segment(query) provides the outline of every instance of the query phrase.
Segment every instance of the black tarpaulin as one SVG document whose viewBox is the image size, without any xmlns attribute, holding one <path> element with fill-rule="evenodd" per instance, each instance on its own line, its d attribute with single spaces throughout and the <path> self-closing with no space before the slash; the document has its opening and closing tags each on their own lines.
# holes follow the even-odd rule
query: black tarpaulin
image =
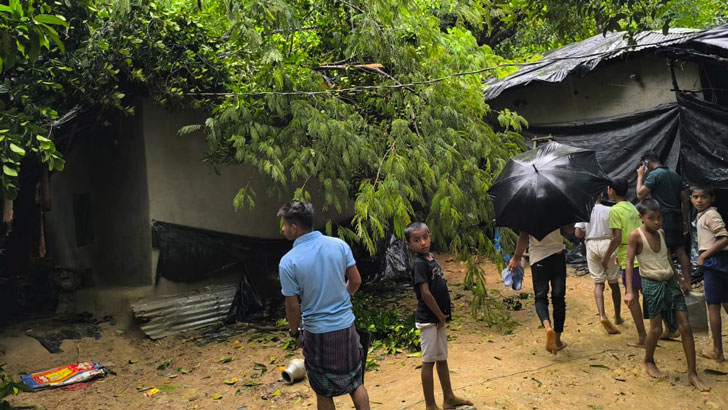
<svg viewBox="0 0 728 410">
<path fill-rule="evenodd" d="M 586 122 L 577 123 L 533 124 L 524 135 L 529 137 L 552 136 L 554 141 L 580 148 L 587 148 L 596 151 L 597 159 L 605 172 L 613 179 L 620 177 L 626 178 L 632 182 L 636 181 L 636 170 L 640 163 L 640 156 L 647 150 L 652 150 L 667 159 L 666 164 L 674 169 L 677 163 L 678 151 L 679 146 L 676 142 L 679 125 L 679 108 L 677 104 L 667 104 L 648 110 L 624 116 L 599 119 Z"/>
<path fill-rule="evenodd" d="M 696 98 L 684 93 L 677 93 L 676 103 L 659 106 L 652 109 L 632 114 L 576 123 L 532 124 L 524 134 L 525 138 L 552 136 L 555 141 L 576 147 L 594 149 L 597 154 L 597 159 L 604 170 L 611 178 L 623 177 L 628 179 L 633 189 L 636 179 L 636 171 L 643 153 L 648 150 L 656 151 L 668 167 L 678 170 L 686 184 L 705 184 L 719 190 L 717 205 L 725 216 L 728 206 L 728 109 Z"/>
<path fill-rule="evenodd" d="M 678 101 L 680 108 L 681 170 L 684 178 L 691 182 L 710 185 L 717 188 L 728 188 L 728 109 L 689 97 L 683 94 L 678 94 Z"/>
<path fill-rule="evenodd" d="M 707 45 L 724 49 L 728 50 L 728 24 L 726 24 L 706 31 L 692 39 L 687 43 L 691 45 L 697 43 Z"/>
<path fill-rule="evenodd" d="M 224 321 L 227 324 L 244 321 L 262 310 L 265 307 L 256 290 L 248 280 L 249 274 L 243 263 L 244 272 L 239 283 L 232 303 Z"/>
<path fill-rule="evenodd" d="M 164 222 L 156 221 L 152 224 L 153 244 L 160 252 L 156 271 L 157 277 L 162 277 L 174 281 L 194 281 L 218 276 L 223 272 L 242 271 L 262 298 L 281 297 L 278 276 L 278 264 L 281 258 L 292 246 L 292 242 L 285 239 L 265 239 L 249 237 L 213 231 Z M 350 243 L 362 280 L 367 283 L 388 279 L 406 278 L 409 272 L 409 254 L 403 242 L 393 237 L 389 242 L 381 241 L 382 252 L 373 256 L 369 255 L 365 248 L 355 243 Z M 246 300 L 256 299 L 251 295 L 240 295 Z M 247 282 L 243 276 L 241 283 Z"/>
<path fill-rule="evenodd" d="M 267 296 L 276 296 L 280 294 L 277 276 L 279 259 L 291 248 L 291 243 L 283 238 L 279 240 L 254 238 L 196 228 L 164 222 L 155 221 L 152 226 L 154 246 L 160 251 L 157 267 L 157 275 L 173 281 L 194 281 L 213 277 L 237 265 L 243 264 L 253 285 L 261 294 Z"/>
</svg>

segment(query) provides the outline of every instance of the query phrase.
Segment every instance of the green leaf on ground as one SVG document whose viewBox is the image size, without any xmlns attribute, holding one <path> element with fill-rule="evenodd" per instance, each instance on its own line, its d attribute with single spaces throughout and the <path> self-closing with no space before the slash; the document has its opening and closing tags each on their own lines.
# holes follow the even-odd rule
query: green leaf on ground
<svg viewBox="0 0 728 410">
<path fill-rule="evenodd" d="M 170 367 L 172 362 L 172 358 L 164 360 L 161 364 L 160 363 L 157 367 L 157 370 L 164 370 Z"/>
</svg>

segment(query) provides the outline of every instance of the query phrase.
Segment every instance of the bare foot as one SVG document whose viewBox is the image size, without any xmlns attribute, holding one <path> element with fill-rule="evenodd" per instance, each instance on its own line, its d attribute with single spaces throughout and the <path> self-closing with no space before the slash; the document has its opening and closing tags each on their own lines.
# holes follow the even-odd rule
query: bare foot
<svg viewBox="0 0 728 410">
<path fill-rule="evenodd" d="M 644 340 L 639 340 L 637 341 L 633 341 L 627 342 L 627 345 L 631 347 L 644 348 L 645 348 L 645 344 Z"/>
<path fill-rule="evenodd" d="M 438 404 L 432 404 L 430 405 L 426 405 L 426 410 L 442 410 L 441 408 L 436 405 Z"/>
<path fill-rule="evenodd" d="M 696 373 L 688 373 L 688 378 L 691 384 L 692 385 L 697 389 L 702 392 L 706 392 L 710 390 L 710 388 L 705 385 L 698 377 Z"/>
<path fill-rule="evenodd" d="M 566 343 L 559 341 L 558 341 L 556 345 L 556 350 L 557 352 L 562 350 L 568 346 Z"/>
<path fill-rule="evenodd" d="M 600 319 L 600 321 L 609 334 L 620 334 L 621 332 L 619 329 L 606 318 L 604 318 Z"/>
<path fill-rule="evenodd" d="M 556 342 L 556 338 L 555 331 L 551 328 L 550 328 L 546 330 L 546 342 L 545 347 L 547 351 L 553 354 L 556 354 L 557 350 Z"/>
<path fill-rule="evenodd" d="M 716 353 L 714 349 L 705 348 L 707 349 L 703 349 L 700 353 L 701 356 L 709 359 L 714 360 L 719 363 L 723 363 L 725 361 L 723 353 L 724 352 Z"/>
<path fill-rule="evenodd" d="M 661 379 L 666 377 L 666 374 L 660 371 L 659 370 L 653 362 L 644 362 L 643 365 L 647 373 L 652 377 Z"/>
<path fill-rule="evenodd" d="M 621 316 L 616 316 L 615 319 L 615 323 L 616 325 L 620 325 L 624 323 L 623 318 L 622 320 Z"/>
<path fill-rule="evenodd" d="M 674 332 L 671 332 L 667 329 L 665 329 L 663 333 L 660 337 L 661 340 L 668 340 L 676 338 L 680 336 L 680 334 L 679 330 L 675 330 Z"/>
<path fill-rule="evenodd" d="M 455 396 L 452 397 L 444 400 L 443 404 L 443 408 L 446 409 L 453 408 L 464 405 L 472 405 L 473 403 L 469 400 Z"/>
</svg>

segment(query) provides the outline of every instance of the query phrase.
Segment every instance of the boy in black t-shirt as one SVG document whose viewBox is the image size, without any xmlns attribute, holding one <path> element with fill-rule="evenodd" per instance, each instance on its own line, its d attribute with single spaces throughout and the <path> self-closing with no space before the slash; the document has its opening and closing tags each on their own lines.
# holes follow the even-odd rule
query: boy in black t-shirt
<svg viewBox="0 0 728 410">
<path fill-rule="evenodd" d="M 418 302 L 415 318 L 416 326 L 420 331 L 422 356 L 422 363 L 421 377 L 427 410 L 440 408 L 435 403 L 434 392 L 433 366 L 436 366 L 444 397 L 443 408 L 450 408 L 462 405 L 473 405 L 470 401 L 455 396 L 451 387 L 447 357 L 446 321 L 451 320 L 451 305 L 448 287 L 440 266 L 430 251 L 431 242 L 429 228 L 422 222 L 414 222 L 406 227 L 404 232 L 407 245 L 415 254 L 413 262 L 412 274 L 413 282 Z"/>
</svg>

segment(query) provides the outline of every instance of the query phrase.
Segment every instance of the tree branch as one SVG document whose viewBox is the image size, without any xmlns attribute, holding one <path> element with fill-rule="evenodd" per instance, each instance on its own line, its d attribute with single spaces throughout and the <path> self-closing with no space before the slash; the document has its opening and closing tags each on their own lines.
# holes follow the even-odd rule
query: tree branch
<svg viewBox="0 0 728 410">
<path fill-rule="evenodd" d="M 350 68 L 361 69 L 380 69 L 385 67 L 379 63 L 368 63 L 366 64 L 324 64 L 316 68 L 318 70 L 346 70 Z"/>
<path fill-rule="evenodd" d="M 365 11 L 357 6 L 353 5 L 350 1 L 342 0 L 337 0 L 341 3 L 349 6 L 350 9 L 354 9 L 358 11 L 359 13 L 364 14 L 365 14 Z"/>
<path fill-rule="evenodd" d="M 389 79 L 393 81 L 398 85 L 419 96 L 419 93 L 410 86 L 400 83 L 396 78 L 390 74 L 382 70 L 385 67 L 379 63 L 369 63 L 367 64 L 353 64 L 349 65 L 345 64 L 341 64 L 337 65 L 333 64 L 329 65 L 329 64 L 319 66 L 317 69 L 326 70 L 345 70 L 352 68 L 367 72 L 372 72 L 380 75 Z"/>
<path fill-rule="evenodd" d="M 378 167 L 376 176 L 373 184 L 371 184 L 375 187 L 378 182 L 381 170 L 384 162 L 391 152 L 395 149 L 396 145 L 396 141 L 397 140 L 393 141 L 390 147 L 387 151 L 382 158 Z"/>
<path fill-rule="evenodd" d="M 417 123 L 417 119 L 414 112 L 414 108 L 413 111 L 411 113 L 411 119 L 415 129 L 416 134 L 421 138 L 422 138 L 422 136 L 418 127 Z"/>
<path fill-rule="evenodd" d="M 275 29 L 271 32 L 274 33 L 285 33 L 292 32 L 305 31 L 314 30 L 317 28 L 313 26 L 305 26 L 307 27 L 293 28 L 285 28 Z"/>
</svg>

